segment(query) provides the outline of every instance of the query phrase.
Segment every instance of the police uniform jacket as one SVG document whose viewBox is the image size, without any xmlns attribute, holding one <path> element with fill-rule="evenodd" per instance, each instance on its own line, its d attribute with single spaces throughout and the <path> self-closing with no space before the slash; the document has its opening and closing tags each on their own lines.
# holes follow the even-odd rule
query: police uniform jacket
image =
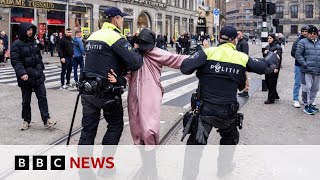
<svg viewBox="0 0 320 180">
<path fill-rule="evenodd" d="M 121 76 L 127 70 L 131 71 L 135 71 L 139 69 L 142 65 L 143 60 L 143 56 L 139 53 L 137 49 L 133 49 L 129 42 L 125 38 L 117 27 L 110 23 L 104 23 L 102 28 L 91 35 L 88 39 L 87 44 L 85 49 L 86 55 L 84 71 L 86 78 L 93 78 L 98 77 L 103 78 L 107 78 L 108 72 L 110 72 L 110 69 L 113 69 L 116 74 Z"/>
<path fill-rule="evenodd" d="M 181 66 L 181 72 L 184 74 L 190 74 L 197 70 L 196 75 L 199 79 L 200 87 L 200 99 L 207 103 L 214 104 L 234 104 L 237 100 L 237 89 L 242 90 L 245 86 L 245 71 L 251 71 L 255 72 L 259 74 L 263 74 L 268 66 L 268 63 L 265 61 L 259 61 L 250 57 L 244 53 L 237 51 L 235 45 L 231 43 L 221 43 L 218 47 L 214 47 L 208 48 L 204 50 L 199 51 L 184 61 Z"/>
</svg>

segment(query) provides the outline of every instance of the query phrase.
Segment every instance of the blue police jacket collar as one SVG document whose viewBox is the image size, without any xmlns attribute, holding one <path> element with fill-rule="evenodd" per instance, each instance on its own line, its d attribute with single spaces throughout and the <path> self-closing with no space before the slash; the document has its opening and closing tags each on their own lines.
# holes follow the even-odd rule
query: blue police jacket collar
<svg viewBox="0 0 320 180">
<path fill-rule="evenodd" d="M 234 49 L 235 51 L 236 47 L 233 43 L 226 42 L 224 42 L 218 45 L 219 46 L 228 47 Z"/>
<path fill-rule="evenodd" d="M 119 29 L 114 25 L 110 23 L 106 22 L 105 22 L 102 27 L 102 29 L 110 29 L 115 30 L 119 33 L 121 34 L 121 30 Z"/>
</svg>

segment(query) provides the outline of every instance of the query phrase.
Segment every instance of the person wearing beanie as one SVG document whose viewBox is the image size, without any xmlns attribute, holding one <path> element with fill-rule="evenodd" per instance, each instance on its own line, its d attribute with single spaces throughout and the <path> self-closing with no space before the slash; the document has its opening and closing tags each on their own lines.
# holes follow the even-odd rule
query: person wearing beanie
<svg viewBox="0 0 320 180">
<path fill-rule="evenodd" d="M 282 50 L 281 46 L 277 42 L 275 34 L 269 34 L 268 37 L 268 44 L 265 49 L 266 49 L 263 54 L 264 57 L 268 55 L 269 52 L 272 52 L 277 54 L 280 58 L 280 65 L 275 69 L 273 73 L 267 74 L 265 75 L 265 79 L 267 84 L 268 92 L 268 99 L 263 103 L 268 104 L 273 104 L 275 100 L 276 100 L 280 99 L 276 89 L 277 85 L 277 82 L 282 59 Z"/>
<path fill-rule="evenodd" d="M 307 38 L 300 40 L 298 44 L 295 56 L 298 62 L 301 66 L 301 74 L 302 96 L 302 100 L 304 104 L 304 112 L 309 115 L 313 115 L 320 110 L 314 105 L 314 101 L 316 97 L 317 93 L 319 89 L 320 77 L 320 42 L 318 38 L 318 29 L 314 26 L 309 26 Z"/>
<path fill-rule="evenodd" d="M 299 93 L 301 85 L 301 66 L 297 60 L 296 56 L 296 52 L 297 46 L 300 40 L 306 38 L 308 34 L 309 27 L 310 26 L 306 25 L 301 28 L 301 34 L 295 41 L 292 46 L 291 53 L 291 55 L 294 59 L 295 57 L 294 77 L 293 97 L 293 106 L 296 108 L 300 108 L 299 95 Z"/>
</svg>

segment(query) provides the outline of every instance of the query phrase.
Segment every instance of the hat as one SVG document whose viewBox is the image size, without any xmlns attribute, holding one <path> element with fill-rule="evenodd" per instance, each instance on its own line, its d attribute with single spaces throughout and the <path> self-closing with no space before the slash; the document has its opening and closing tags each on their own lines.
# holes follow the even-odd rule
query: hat
<svg viewBox="0 0 320 180">
<path fill-rule="evenodd" d="M 118 15 L 122 17 L 127 16 L 130 14 L 124 13 L 118 8 L 116 7 L 112 7 L 107 9 L 104 11 L 104 12 L 107 17 L 113 17 L 118 16 Z"/>
<path fill-rule="evenodd" d="M 237 36 L 237 31 L 234 27 L 230 26 L 224 26 L 220 31 L 220 38 L 224 40 L 230 40 L 230 39 L 232 40 L 236 38 Z"/>
<path fill-rule="evenodd" d="M 309 31 L 308 29 L 308 33 L 317 33 L 318 35 L 318 29 L 314 26 L 310 26 Z"/>
<path fill-rule="evenodd" d="M 142 29 L 137 38 L 139 47 L 139 49 L 144 51 L 148 50 L 152 50 L 155 46 L 156 40 L 156 36 L 154 32 L 148 29 Z"/>
<path fill-rule="evenodd" d="M 306 25 L 301 28 L 301 32 L 305 30 L 307 30 L 308 31 L 310 27 L 307 25 Z"/>
</svg>

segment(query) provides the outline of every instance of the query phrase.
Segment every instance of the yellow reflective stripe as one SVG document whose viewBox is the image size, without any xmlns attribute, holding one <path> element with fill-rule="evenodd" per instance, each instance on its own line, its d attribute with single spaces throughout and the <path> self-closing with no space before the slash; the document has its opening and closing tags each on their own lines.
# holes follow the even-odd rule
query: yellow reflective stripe
<svg viewBox="0 0 320 180">
<path fill-rule="evenodd" d="M 244 53 L 240 52 L 230 48 L 231 47 L 233 47 L 229 45 L 228 46 L 229 43 L 226 44 L 228 45 L 223 46 L 225 44 L 218 46 L 220 47 L 213 47 L 205 49 L 204 51 L 207 56 L 207 60 L 214 60 L 216 61 L 229 63 L 241 65 L 241 66 L 246 67 L 247 62 L 249 57 Z"/>
<path fill-rule="evenodd" d="M 116 27 L 113 25 L 109 23 L 104 23 L 103 28 L 93 33 L 88 39 L 89 40 L 91 40 L 102 41 L 106 43 L 110 46 L 111 46 L 117 41 L 121 38 L 123 37 L 123 36 L 115 31 L 114 30 Z"/>
</svg>

